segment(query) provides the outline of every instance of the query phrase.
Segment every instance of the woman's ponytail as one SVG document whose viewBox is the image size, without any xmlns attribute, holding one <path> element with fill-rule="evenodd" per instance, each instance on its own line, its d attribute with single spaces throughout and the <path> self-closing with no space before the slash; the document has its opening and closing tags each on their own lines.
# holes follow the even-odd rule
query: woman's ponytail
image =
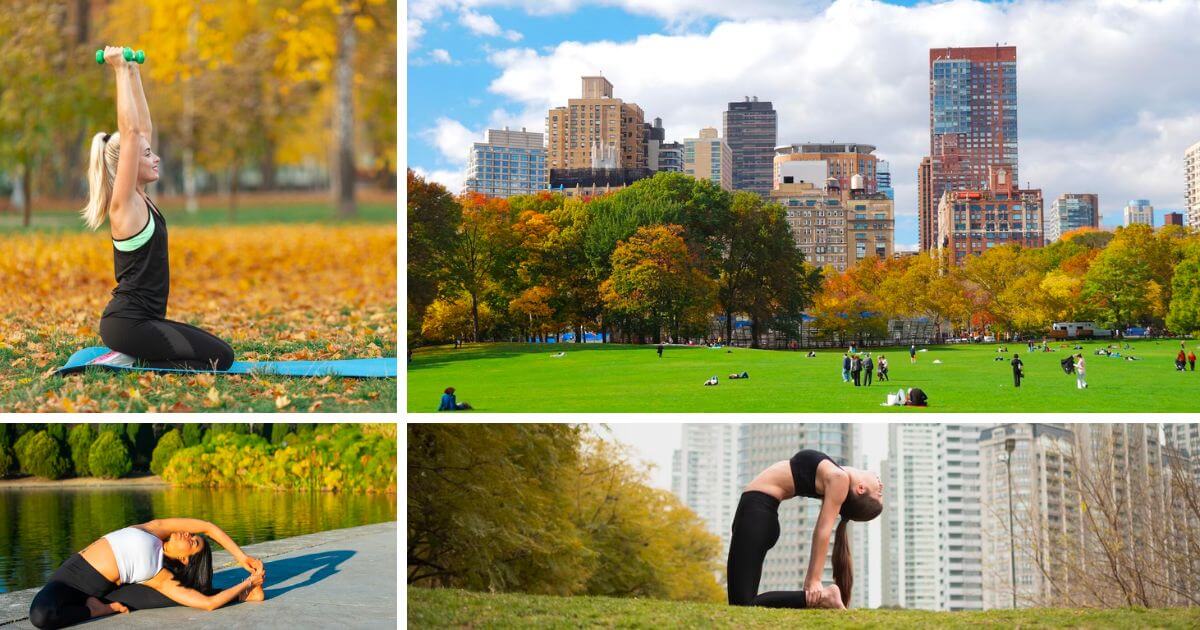
<svg viewBox="0 0 1200 630">
<path fill-rule="evenodd" d="M 839 588 L 843 604 L 848 608 L 850 604 L 853 581 L 853 569 L 851 552 L 847 529 L 850 519 L 843 516 L 836 527 L 832 556 L 833 579 Z"/>
<path fill-rule="evenodd" d="M 93 230 L 97 229 L 106 218 L 112 194 L 113 181 L 119 154 L 119 134 L 109 134 L 101 132 L 94 135 L 91 147 L 87 172 L 88 186 L 88 204 L 81 210 L 81 214 L 88 227 Z"/>
</svg>

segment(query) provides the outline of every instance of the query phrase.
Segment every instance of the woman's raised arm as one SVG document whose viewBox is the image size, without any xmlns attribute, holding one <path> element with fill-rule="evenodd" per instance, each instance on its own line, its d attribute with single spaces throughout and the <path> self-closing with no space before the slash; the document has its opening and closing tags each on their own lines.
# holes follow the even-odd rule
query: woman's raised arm
<svg viewBox="0 0 1200 630">
<path fill-rule="evenodd" d="M 124 208 L 133 200 L 136 190 L 141 144 L 137 137 L 144 133 L 140 116 L 137 108 L 133 85 L 133 71 L 122 56 L 122 49 L 110 46 L 105 48 L 105 62 L 113 68 L 116 80 L 118 129 L 122 138 L 117 170 L 113 184 L 110 212 L 114 209 Z"/>
<path fill-rule="evenodd" d="M 138 114 L 140 126 L 142 128 L 142 132 L 148 143 L 152 140 L 153 127 L 151 118 L 140 75 L 140 68 L 138 64 L 128 64 L 132 71 L 132 84 L 134 95 L 134 100 Z"/>
</svg>

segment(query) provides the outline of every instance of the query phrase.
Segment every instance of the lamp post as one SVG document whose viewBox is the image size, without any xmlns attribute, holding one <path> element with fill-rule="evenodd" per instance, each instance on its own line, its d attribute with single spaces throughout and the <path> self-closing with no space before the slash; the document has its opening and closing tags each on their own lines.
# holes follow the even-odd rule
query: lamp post
<svg viewBox="0 0 1200 630">
<path fill-rule="evenodd" d="M 1004 460 L 1006 465 L 1008 489 L 1009 519 L 1010 545 L 1010 575 L 1012 594 L 1012 608 L 1016 609 L 1016 588 L 1015 565 L 1015 546 L 1013 498 L 1011 467 L 1012 454 L 1015 450 L 1016 442 L 1015 438 L 1007 438 L 1005 441 L 1005 449 Z"/>
</svg>

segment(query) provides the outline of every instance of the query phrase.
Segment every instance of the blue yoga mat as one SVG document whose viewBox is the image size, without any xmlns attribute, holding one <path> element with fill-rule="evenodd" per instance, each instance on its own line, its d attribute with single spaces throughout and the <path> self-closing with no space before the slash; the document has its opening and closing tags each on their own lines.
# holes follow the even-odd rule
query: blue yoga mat
<svg viewBox="0 0 1200 630">
<path fill-rule="evenodd" d="M 228 374 L 256 374 L 303 377 L 313 377 L 332 376 L 366 378 L 395 378 L 397 374 L 397 358 L 367 358 L 360 359 L 321 361 L 275 361 L 245 362 L 235 361 L 229 370 L 223 371 L 138 367 L 91 366 L 115 370 L 147 371 L 160 372 Z M 106 347 L 90 347 L 75 352 L 56 374 L 63 375 L 83 371 L 94 359 L 109 352 Z"/>
</svg>

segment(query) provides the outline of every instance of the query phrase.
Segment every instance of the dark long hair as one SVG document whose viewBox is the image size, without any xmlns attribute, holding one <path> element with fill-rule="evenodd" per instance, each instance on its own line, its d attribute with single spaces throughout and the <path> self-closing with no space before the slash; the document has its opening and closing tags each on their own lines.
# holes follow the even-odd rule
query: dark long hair
<svg viewBox="0 0 1200 630">
<path fill-rule="evenodd" d="M 206 595 L 211 595 L 215 592 L 212 587 L 212 558 L 211 543 L 202 533 L 199 537 L 203 543 L 202 548 L 194 554 L 188 558 L 187 564 L 165 556 L 163 558 L 163 565 L 181 585 Z"/>
<path fill-rule="evenodd" d="M 851 492 L 840 508 L 841 518 L 836 528 L 832 556 L 833 579 L 839 588 L 843 603 L 847 608 L 850 604 L 853 581 L 853 564 L 847 529 L 849 521 L 871 521 L 882 512 L 882 503 L 876 498 Z"/>
</svg>

